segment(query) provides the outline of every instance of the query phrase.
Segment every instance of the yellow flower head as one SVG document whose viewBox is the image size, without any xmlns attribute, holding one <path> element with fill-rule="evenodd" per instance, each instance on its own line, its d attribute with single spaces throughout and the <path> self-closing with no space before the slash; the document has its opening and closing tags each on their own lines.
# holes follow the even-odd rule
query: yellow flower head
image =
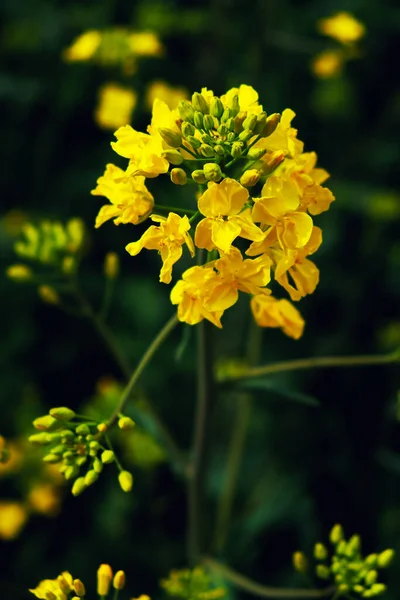
<svg viewBox="0 0 400 600">
<path fill-rule="evenodd" d="M 265 148 L 270 152 L 281 151 L 287 156 L 292 157 L 299 153 L 301 153 L 303 149 L 303 143 L 297 139 L 297 130 L 291 126 L 291 122 L 296 115 L 292 109 L 285 109 L 282 113 L 281 118 L 274 132 L 270 135 L 268 137 L 262 138 L 253 146 L 256 148 Z"/>
<path fill-rule="evenodd" d="M 42 580 L 35 589 L 28 590 L 37 598 L 43 600 L 47 600 L 47 593 L 50 592 L 54 594 L 57 600 L 67 600 L 67 594 L 62 591 L 60 587 L 59 579 L 62 578 L 64 585 L 72 590 L 73 579 L 72 575 L 68 572 L 64 572 L 56 579 L 52 579 Z"/>
<path fill-rule="evenodd" d="M 317 29 L 323 34 L 337 40 L 338 41 L 343 44 L 350 44 L 355 42 L 362 38 L 365 34 L 365 26 L 352 15 L 347 12 L 340 12 L 330 17 L 318 20 Z"/>
<path fill-rule="evenodd" d="M 344 60 L 343 53 L 337 50 L 329 50 L 322 52 L 313 58 L 311 66 L 313 72 L 318 78 L 325 79 L 331 78 L 341 74 Z"/>
<path fill-rule="evenodd" d="M 167 83 L 160 80 L 156 80 L 149 84 L 146 93 L 146 104 L 151 110 L 156 99 L 163 101 L 171 109 L 176 109 L 180 101 L 188 98 L 188 91 L 184 88 L 171 86 Z"/>
<path fill-rule="evenodd" d="M 160 273 L 160 281 L 164 283 L 170 283 L 172 276 L 172 266 L 179 260 L 182 255 L 182 245 L 186 244 L 192 257 L 194 256 L 194 247 L 189 232 L 191 226 L 187 216 L 181 217 L 174 213 L 170 212 L 167 218 L 156 215 L 151 216 L 152 221 L 159 223 L 159 225 L 149 227 L 140 239 L 136 242 L 131 243 L 126 246 L 126 250 L 133 256 L 137 255 L 143 248 L 150 250 L 158 250 L 161 256 L 163 263 Z"/>
<path fill-rule="evenodd" d="M 303 333 L 304 325 L 304 320 L 299 312 L 288 300 L 284 299 L 279 300 L 271 296 L 260 294 L 253 297 L 251 301 L 251 307 L 256 323 L 261 327 L 266 327 L 281 328 L 286 335 L 295 339 L 299 339 Z"/>
<path fill-rule="evenodd" d="M 166 128 L 179 133 L 179 129 L 177 123 L 179 119 L 179 115 L 177 110 L 171 110 L 171 109 L 166 102 L 158 98 L 155 98 L 152 109 L 152 117 L 151 122 L 147 129 L 150 134 L 159 138 L 158 128 Z"/>
<path fill-rule="evenodd" d="M 198 209 L 206 218 L 199 222 L 196 229 L 195 238 L 195 244 L 200 248 L 205 248 L 210 251 L 216 248 L 224 253 L 228 253 L 234 240 L 239 236 L 253 241 L 262 241 L 263 233 L 253 222 L 250 209 L 243 210 L 249 198 L 249 191 L 234 179 L 226 178 L 220 183 L 210 183 L 208 188 L 198 200 Z"/>
<path fill-rule="evenodd" d="M 96 30 L 90 30 L 83 33 L 76 38 L 71 45 L 71 46 L 66 49 L 63 54 L 64 59 L 68 62 L 84 62 L 88 61 L 93 57 L 100 45 L 101 41 L 101 33 Z"/>
<path fill-rule="evenodd" d="M 154 205 L 154 201 L 153 197 L 145 185 L 145 178 L 141 176 L 131 177 L 126 177 L 126 173 L 118 167 L 112 164 L 108 164 L 104 173 L 97 181 L 97 187 L 91 191 L 92 195 L 104 196 L 109 200 L 111 204 L 103 206 L 100 210 L 95 223 L 96 228 L 100 227 L 103 223 L 110 219 L 114 219 L 116 225 L 129 223 L 138 224 L 148 217 L 152 210 Z"/>
<path fill-rule="evenodd" d="M 240 111 L 245 111 L 247 115 L 258 114 L 262 112 L 263 108 L 258 101 L 259 96 L 257 91 L 253 87 L 243 84 L 238 88 L 232 88 L 224 95 L 220 97 L 224 105 L 231 108 L 233 99 L 237 94 L 238 98 Z"/>
<path fill-rule="evenodd" d="M 155 33 L 150 31 L 138 32 L 129 34 L 128 38 L 130 47 L 133 54 L 137 56 L 143 56 L 147 57 L 149 56 L 158 57 L 164 55 L 164 47 L 163 45 Z"/>
<path fill-rule="evenodd" d="M 118 141 L 110 143 L 115 152 L 121 156 L 130 159 L 129 165 L 126 173 L 133 176 L 140 175 L 150 178 L 157 177 L 159 174 L 168 172 L 169 164 L 167 159 L 163 157 L 163 145 L 162 140 L 159 136 L 154 136 L 138 132 L 129 125 L 126 125 L 116 130 L 115 135 Z"/>
<path fill-rule="evenodd" d="M 28 517 L 28 514 L 23 504 L 19 502 L 7 501 L 0 501 L 0 539 L 7 540 L 16 539 L 24 526 Z"/>
<path fill-rule="evenodd" d="M 97 123 L 101 128 L 114 130 L 130 122 L 133 110 L 137 102 L 137 95 L 135 91 L 131 89 L 124 88 L 114 83 L 107 83 L 99 91 L 99 100 L 98 105 L 95 111 L 95 119 Z"/>
</svg>

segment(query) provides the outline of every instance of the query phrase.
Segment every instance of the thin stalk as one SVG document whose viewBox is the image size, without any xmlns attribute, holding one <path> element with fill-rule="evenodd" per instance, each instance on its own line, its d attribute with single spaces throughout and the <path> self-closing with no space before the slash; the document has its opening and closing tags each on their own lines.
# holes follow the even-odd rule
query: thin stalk
<svg viewBox="0 0 400 600">
<path fill-rule="evenodd" d="M 211 348 L 211 324 L 203 320 L 197 327 L 198 340 L 197 355 L 197 403 L 193 436 L 191 469 L 188 484 L 188 526 L 187 549 L 189 563 L 194 567 L 199 559 L 202 545 L 201 534 L 203 530 L 202 511 L 203 506 L 206 457 L 206 441 L 210 414 L 212 405 L 213 371 Z"/>
<path fill-rule="evenodd" d="M 156 204 L 154 206 L 155 211 L 156 210 L 162 210 L 166 211 L 179 212 L 187 214 L 191 214 L 195 215 L 196 211 L 192 209 L 188 209 L 183 207 L 176 207 L 164 206 Z"/>
<path fill-rule="evenodd" d="M 281 588 L 266 586 L 256 582 L 211 558 L 205 557 L 202 561 L 204 565 L 223 576 L 228 581 L 235 585 L 236 587 L 256 596 L 267 598 L 280 598 L 285 599 L 294 598 L 323 598 L 332 595 L 337 589 L 333 586 L 320 590 L 315 589 Z"/>
<path fill-rule="evenodd" d="M 305 370 L 318 368 L 348 367 L 400 363 L 400 353 L 397 352 L 386 355 L 371 355 L 339 356 L 313 357 L 288 361 L 279 362 L 257 367 L 250 368 L 243 372 L 227 376 L 223 381 L 238 381 L 244 379 L 254 378 L 281 372 L 285 372 L 297 370 Z"/>
</svg>

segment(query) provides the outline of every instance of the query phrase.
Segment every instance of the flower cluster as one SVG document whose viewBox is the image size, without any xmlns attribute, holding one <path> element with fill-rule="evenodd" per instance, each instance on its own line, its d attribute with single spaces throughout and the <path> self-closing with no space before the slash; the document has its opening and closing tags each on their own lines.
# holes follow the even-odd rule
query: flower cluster
<svg viewBox="0 0 400 600">
<path fill-rule="evenodd" d="M 188 569 L 175 570 L 171 571 L 168 578 L 161 581 L 161 587 L 166 591 L 169 596 L 186 600 L 217 600 L 226 596 L 226 589 L 220 586 L 215 587 L 202 567 L 197 567 L 192 570 Z"/>
<path fill-rule="evenodd" d="M 369 598 L 380 595 L 386 591 L 386 585 L 378 582 L 378 569 L 389 567 L 394 557 L 394 551 L 390 548 L 378 554 L 376 553 L 363 557 L 361 551 L 361 541 L 359 535 L 353 535 L 349 540 L 345 539 L 341 525 L 335 525 L 330 532 L 330 541 L 333 546 L 333 551 L 331 555 L 325 545 L 321 543 L 314 544 L 314 557 L 317 562 L 315 569 L 315 573 L 318 578 L 331 581 L 337 589 L 336 597 L 349 595 L 354 593 L 364 598 Z M 296 552 L 293 557 L 293 562 L 297 571 L 304 573 L 308 572 L 308 561 L 302 552 Z"/>
<path fill-rule="evenodd" d="M 143 249 L 158 250 L 163 263 L 159 281 L 171 283 L 173 265 L 180 259 L 185 245 L 193 259 L 197 247 L 205 258 L 185 271 L 171 292 L 171 302 L 178 306 L 178 319 L 192 325 L 206 319 L 221 328 L 222 313 L 237 302 L 239 291 L 251 295 L 251 306 L 256 322 L 263 327 L 280 327 L 289 337 L 298 338 L 302 334 L 304 322 L 298 311 L 288 300 L 274 298 L 267 286 L 272 278 L 296 301 L 315 290 L 319 277 L 319 270 L 309 258 L 322 243 L 322 232 L 313 222 L 313 217 L 328 209 L 335 196 L 323 184 L 330 175 L 318 166 L 315 152 L 303 152 L 303 145 L 291 123 L 295 113 L 289 109 L 268 116 L 259 102 L 257 92 L 250 86 L 242 85 L 219 97 L 207 88 L 193 95 L 191 101 L 181 101 L 176 110 L 172 110 L 161 100 L 154 100 L 152 119 L 145 134 L 127 125 L 118 129 L 115 134 L 117 141 L 111 144 L 115 152 L 129 161 L 125 170 L 109 163 L 92 194 L 104 196 L 111 202 L 101 208 L 96 220 L 96 228 L 112 218 L 115 224 L 126 223 L 138 224 L 149 218 L 153 223 L 138 241 L 127 244 L 126 251 L 135 256 Z M 199 188 L 195 206 L 171 209 L 167 206 L 156 206 L 144 180 L 168 173 L 172 182 L 180 186 L 197 184 Z"/>
<path fill-rule="evenodd" d="M 63 572 L 55 579 L 47 579 L 40 582 L 36 588 L 28 590 L 37 598 L 47 600 L 78 600 L 81 598 L 86 598 L 86 591 L 84 583 L 80 579 L 76 579 L 68 572 Z M 101 564 L 97 572 L 97 593 L 98 597 L 105 600 L 109 595 L 112 588 L 113 590 L 113 598 L 117 600 L 120 590 L 124 589 L 126 580 L 124 571 L 117 571 L 114 576 L 111 567 L 107 564 Z M 140 597 L 144 599 L 148 597 Z"/>
<path fill-rule="evenodd" d="M 59 470 L 68 481 L 73 480 L 72 495 L 77 496 L 97 480 L 105 464 L 115 463 L 119 471 L 119 482 L 123 491 L 128 492 L 132 489 L 133 478 L 131 473 L 123 469 L 111 446 L 107 433 L 108 428 L 107 423 L 76 415 L 74 411 L 66 407 L 58 407 L 50 409 L 49 414 L 36 418 L 33 424 L 38 432 L 30 436 L 29 441 L 34 444 L 47 447 L 48 452 L 43 459 L 46 463 L 60 465 Z M 120 415 L 118 423 L 120 430 L 132 430 L 136 424 L 129 417 Z M 80 475 L 80 470 L 83 466 L 87 467 L 85 475 Z M 103 445 L 103 439 L 106 445 Z"/>
</svg>

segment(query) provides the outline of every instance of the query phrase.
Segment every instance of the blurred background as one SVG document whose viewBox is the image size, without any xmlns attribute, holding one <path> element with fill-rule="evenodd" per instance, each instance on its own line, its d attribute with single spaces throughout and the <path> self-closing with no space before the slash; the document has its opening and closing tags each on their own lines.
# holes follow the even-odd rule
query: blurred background
<svg viewBox="0 0 400 600">
<path fill-rule="evenodd" d="M 151 252 L 132 259 L 123 248 L 139 234 L 133 226 L 92 228 L 100 199 L 89 194 L 108 161 L 121 164 L 109 145 L 117 125 L 103 103 L 109 84 L 128 90 L 121 102 L 134 127 L 145 131 L 154 94 L 172 103 L 205 86 L 219 94 L 244 82 L 255 87 L 268 114 L 290 107 L 296 112 L 295 124 L 306 151 L 315 150 L 331 177 L 328 184 L 337 200 L 316 222 L 323 229 L 324 243 L 314 258 L 322 274 L 318 289 L 299 304 L 306 321 L 306 332 L 297 343 L 275 330 L 262 331 L 262 363 L 299 357 L 391 352 L 400 346 L 399 136 L 400 88 L 393 62 L 400 25 L 400 8 L 389 0 L 308 1 L 230 0 L 62 0 L 3 0 L 0 7 L 1 33 L 0 107 L 3 157 L 1 161 L 2 201 L 0 232 L 2 271 L 17 260 L 13 248 L 24 221 L 84 219 L 88 234 L 80 274 L 81 289 L 96 309 L 104 291 L 104 254 L 114 250 L 122 260 L 108 321 L 132 366 L 172 312 L 167 289 L 158 283 L 158 257 Z M 51 468 L 44 469 L 39 452 L 26 446 L 32 419 L 54 406 L 80 407 L 109 401 L 122 374 L 88 319 L 77 318 L 41 301 L 35 285 L 19 284 L 1 275 L 0 433 L 8 438 L 13 460 L 0 468 L 0 502 L 1 598 L 28 598 L 27 588 L 66 569 L 89 582 L 101 561 L 127 571 L 132 595 L 159 595 L 158 580 L 172 568 L 185 566 L 185 489 L 180 477 L 169 468 L 159 443 L 143 427 L 119 449 L 136 480 L 132 494 L 122 494 L 113 468 L 77 500 Z M 291 586 L 303 584 L 291 566 L 291 554 L 298 549 L 309 551 L 316 540 L 325 541 L 332 524 L 342 522 L 348 535 L 361 533 L 366 553 L 394 546 L 400 553 L 400 452 L 397 398 L 400 370 L 395 366 L 294 372 L 274 378 L 266 389 L 256 390 L 228 542 L 219 557 L 238 570 L 265 584 Z M 189 448 L 192 430 L 194 377 L 193 336 L 179 362 L 174 355 L 183 333 L 176 329 L 141 380 L 135 401 L 155 403 L 183 449 Z M 235 398 L 222 394 L 215 413 L 210 444 L 207 539 L 213 538 L 213 513 L 225 479 L 227 450 L 235 412 Z M 216 343 L 225 360 L 242 359 L 249 314 L 245 301 L 228 312 Z M 318 21 L 346 9 L 366 28 L 361 38 L 350 46 L 321 33 Z M 85 31 L 109 31 L 117 26 L 138 34 L 128 55 L 121 34 L 111 35 L 96 59 L 84 57 L 89 41 L 82 50 L 72 44 Z M 158 203 L 174 205 L 183 191 L 160 179 L 148 184 Z M 390 599 L 400 596 L 400 570 L 397 565 L 387 575 Z M 281 384 L 295 393 L 279 393 Z"/>
</svg>

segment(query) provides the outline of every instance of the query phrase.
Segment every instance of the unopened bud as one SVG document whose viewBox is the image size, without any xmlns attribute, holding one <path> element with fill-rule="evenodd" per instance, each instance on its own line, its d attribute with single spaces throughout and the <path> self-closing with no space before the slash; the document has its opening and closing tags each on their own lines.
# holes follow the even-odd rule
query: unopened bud
<svg viewBox="0 0 400 600">
<path fill-rule="evenodd" d="M 33 444 L 42 445 L 46 445 L 50 443 L 51 442 L 51 438 L 48 433 L 43 432 L 43 433 L 34 434 L 30 436 L 29 435 L 28 441 Z"/>
<path fill-rule="evenodd" d="M 49 453 L 43 457 L 43 461 L 49 464 L 55 464 L 59 462 L 61 462 L 62 459 L 60 455 L 52 453 Z"/>
<path fill-rule="evenodd" d="M 6 276 L 15 281 L 27 281 L 32 278 L 33 273 L 29 267 L 25 265 L 21 264 L 16 264 L 8 267 L 6 271 Z"/>
<path fill-rule="evenodd" d="M 86 593 L 85 587 L 83 583 L 80 579 L 75 579 L 73 582 L 73 589 L 75 593 L 76 593 L 79 598 L 84 597 Z"/>
<path fill-rule="evenodd" d="M 102 463 L 107 464 L 112 463 L 115 459 L 115 455 L 113 451 L 109 450 L 104 450 L 101 455 L 101 459 Z"/>
<path fill-rule="evenodd" d="M 71 588 L 67 581 L 62 574 L 57 577 L 57 580 L 60 590 L 65 594 L 69 595 Z"/>
<path fill-rule="evenodd" d="M 197 183 L 199 184 L 203 184 L 207 182 L 207 180 L 203 171 L 204 170 L 197 169 L 199 170 L 194 170 L 191 175 L 192 179 Z"/>
<path fill-rule="evenodd" d="M 207 133 L 201 136 L 201 140 L 203 144 L 213 145 L 214 141 L 212 137 Z"/>
<path fill-rule="evenodd" d="M 213 97 L 210 104 L 210 111 L 211 115 L 212 115 L 218 119 L 223 115 L 224 109 L 222 102 L 218 97 Z"/>
<path fill-rule="evenodd" d="M 254 133 L 250 130 L 243 130 L 239 135 L 239 140 L 245 142 L 249 140 L 253 137 L 254 137 Z"/>
<path fill-rule="evenodd" d="M 245 130 L 247 129 L 253 131 L 255 128 L 257 121 L 257 116 L 253 114 L 246 117 L 243 122 L 243 129 Z"/>
<path fill-rule="evenodd" d="M 171 170 L 170 174 L 170 178 L 172 182 L 176 185 L 185 185 L 187 182 L 187 177 L 186 173 L 183 169 L 179 168 L 175 168 Z"/>
<path fill-rule="evenodd" d="M 379 583 L 375 583 L 370 589 L 371 596 L 376 596 L 382 594 L 387 591 L 387 587 L 385 584 Z"/>
<path fill-rule="evenodd" d="M 178 111 L 182 121 L 187 122 L 193 123 L 194 112 L 195 112 L 193 107 L 190 102 L 186 101 L 187 100 L 183 100 L 179 103 L 178 107 Z"/>
<path fill-rule="evenodd" d="M 158 131 L 161 136 L 166 143 L 170 146 L 174 148 L 177 148 L 181 146 L 182 142 L 182 137 L 180 133 L 171 129 L 165 128 L 158 128 Z"/>
<path fill-rule="evenodd" d="M 120 264 L 119 257 L 117 253 L 113 252 L 108 252 L 105 257 L 104 264 L 104 273 L 107 279 L 112 280 L 118 278 Z"/>
<path fill-rule="evenodd" d="M 386 550 L 379 554 L 377 558 L 377 563 L 380 568 L 385 568 L 389 566 L 392 562 L 394 558 L 395 554 L 394 550 L 392 549 L 386 549 Z"/>
<path fill-rule="evenodd" d="M 293 554 L 292 560 L 293 564 L 293 565 L 296 571 L 300 573 L 305 573 L 308 569 L 308 562 L 306 557 L 303 552 L 298 551 Z"/>
<path fill-rule="evenodd" d="M 81 424 L 76 427 L 76 433 L 79 435 L 86 436 L 90 434 L 90 429 L 88 425 L 84 424 Z"/>
<path fill-rule="evenodd" d="M 195 92 L 192 96 L 192 104 L 193 108 L 197 111 L 199 111 L 204 114 L 204 115 L 209 113 L 209 106 L 207 101 L 202 94 Z"/>
<path fill-rule="evenodd" d="M 119 474 L 118 478 L 121 489 L 125 492 L 130 492 L 132 488 L 133 484 L 133 477 L 131 473 L 127 471 L 123 471 Z"/>
<path fill-rule="evenodd" d="M 214 151 L 217 156 L 221 156 L 221 157 L 225 156 L 225 150 L 222 145 L 218 144 L 214 147 Z"/>
<path fill-rule="evenodd" d="M 76 266 L 76 262 L 75 257 L 71 256 L 67 256 L 63 259 L 62 264 L 62 270 L 66 275 L 70 274 L 74 271 Z"/>
<path fill-rule="evenodd" d="M 342 594 L 346 594 L 349 590 L 349 586 L 348 585 L 343 583 L 338 586 L 338 591 L 342 593 Z"/>
<path fill-rule="evenodd" d="M 76 497 L 83 493 L 87 486 L 85 482 L 85 478 L 83 477 L 78 477 L 80 478 L 76 479 L 73 485 L 71 490 L 72 494 Z"/>
<path fill-rule="evenodd" d="M 273 114 L 269 116 L 266 120 L 266 122 L 262 132 L 263 137 L 267 137 L 271 135 L 276 129 L 280 121 L 281 115 L 278 113 L 273 113 Z"/>
<path fill-rule="evenodd" d="M 33 423 L 34 428 L 40 431 L 49 431 L 55 428 L 60 426 L 60 425 L 59 421 L 50 415 L 44 415 L 46 416 L 39 417 L 34 420 Z"/>
<path fill-rule="evenodd" d="M 101 460 L 97 458 L 95 458 L 95 460 L 93 462 L 93 468 L 96 473 L 99 474 L 102 472 L 103 468 L 103 464 Z"/>
<path fill-rule="evenodd" d="M 86 487 L 87 486 L 89 486 L 96 482 L 99 476 L 94 470 L 89 470 L 86 474 L 84 479 Z"/>
<path fill-rule="evenodd" d="M 254 160 L 258 160 L 260 159 L 266 154 L 267 150 L 264 148 L 258 148 L 254 147 L 249 149 L 247 153 L 247 157 Z"/>
<path fill-rule="evenodd" d="M 330 575 L 330 571 L 328 567 L 324 565 L 317 565 L 315 570 L 317 577 L 318 577 L 322 579 L 329 579 Z"/>
<path fill-rule="evenodd" d="M 75 478 L 78 474 L 79 473 L 79 469 L 76 465 L 72 465 L 66 467 L 64 474 L 65 479 L 68 481 Z"/>
<path fill-rule="evenodd" d="M 235 130 L 235 121 L 237 117 L 234 118 L 232 117 L 226 121 L 225 125 L 230 132 L 232 132 L 236 133 Z"/>
<path fill-rule="evenodd" d="M 57 292 L 53 287 L 45 285 L 42 285 L 38 287 L 38 294 L 42 300 L 43 301 L 48 304 L 56 305 L 59 304 L 60 299 L 58 294 Z"/>
<path fill-rule="evenodd" d="M 122 430 L 126 431 L 128 430 L 132 430 L 135 426 L 136 425 L 134 421 L 129 417 L 124 416 L 119 419 L 118 423 L 118 427 Z"/>
<path fill-rule="evenodd" d="M 126 579 L 124 571 L 121 570 L 116 573 L 114 577 L 113 584 L 114 589 L 118 590 L 122 590 L 123 589 L 125 585 Z"/>
<path fill-rule="evenodd" d="M 206 163 L 203 168 L 204 174 L 207 180 L 211 181 L 218 182 L 222 179 L 223 174 L 222 176 L 221 168 L 217 164 L 213 163 Z"/>
<path fill-rule="evenodd" d="M 244 186 L 245 187 L 251 187 L 257 184 L 259 180 L 260 176 L 260 172 L 256 169 L 250 169 L 246 171 L 245 171 L 241 177 L 240 180 L 240 184 Z"/>
<path fill-rule="evenodd" d="M 325 546 L 321 543 L 316 543 L 314 549 L 314 557 L 318 560 L 324 560 L 328 557 L 328 552 Z"/>
<path fill-rule="evenodd" d="M 63 421 L 69 421 L 73 419 L 76 415 L 75 411 L 67 407 L 57 407 L 50 409 L 49 414 L 56 419 Z"/>
<path fill-rule="evenodd" d="M 186 139 L 192 147 L 195 150 L 199 148 L 201 144 L 201 141 L 197 138 L 194 136 L 188 136 Z"/>
<path fill-rule="evenodd" d="M 263 157 L 262 167 L 260 167 L 264 175 L 270 175 L 285 159 L 285 155 L 283 151 L 279 151 L 269 152 Z"/>
<path fill-rule="evenodd" d="M 231 153 L 232 157 L 235 158 L 239 157 L 242 153 L 243 152 L 244 144 L 241 142 L 235 142 L 232 144 Z"/>
<path fill-rule="evenodd" d="M 366 585 L 371 586 L 376 583 L 378 576 L 378 572 L 375 570 L 370 570 L 365 577 L 365 581 Z"/>
<path fill-rule="evenodd" d="M 257 115 L 257 122 L 255 127 L 254 128 L 254 133 L 256 134 L 260 134 L 263 130 L 265 126 L 267 118 L 267 113 L 264 111 Z"/>
<path fill-rule="evenodd" d="M 360 550 L 361 544 L 361 540 L 359 535 L 353 535 L 347 543 L 346 549 L 346 553 L 349 558 L 351 558 Z"/>
<path fill-rule="evenodd" d="M 187 138 L 189 136 L 194 136 L 196 130 L 194 126 L 190 123 L 186 122 L 183 122 L 181 126 L 181 129 L 183 137 Z"/>
<path fill-rule="evenodd" d="M 227 136 L 227 140 L 228 142 L 232 142 L 236 141 L 236 134 L 233 132 L 229 132 Z"/>
<path fill-rule="evenodd" d="M 228 126 L 224 123 L 220 125 L 217 130 L 221 137 L 226 137 L 229 132 Z"/>
<path fill-rule="evenodd" d="M 109 592 L 113 576 L 112 570 L 110 566 L 106 564 L 102 564 L 99 568 L 97 572 L 97 593 L 100 597 L 107 596 Z"/>
<path fill-rule="evenodd" d="M 100 433 L 104 433 L 107 432 L 108 428 L 107 424 L 105 423 L 101 423 L 97 425 L 97 428 Z"/>
<path fill-rule="evenodd" d="M 206 144 L 202 144 L 199 149 L 202 156 L 207 157 L 205 158 L 210 158 L 215 156 L 214 150 L 210 145 Z"/>
<path fill-rule="evenodd" d="M 203 121 L 204 125 L 204 129 L 207 131 L 213 130 L 215 128 L 215 124 L 214 119 L 211 114 L 206 114 L 204 117 Z"/>
<path fill-rule="evenodd" d="M 195 128 L 200 130 L 204 128 L 204 117 L 202 112 L 198 111 L 197 110 L 194 114 L 194 119 L 193 121 Z"/>
<path fill-rule="evenodd" d="M 168 149 L 164 151 L 163 151 L 162 155 L 167 159 L 169 163 L 178 166 L 182 163 L 184 159 L 182 155 L 178 150 L 174 149 Z"/>
<path fill-rule="evenodd" d="M 234 117 L 239 113 L 240 109 L 239 100 L 238 95 L 234 95 L 232 99 L 231 108 L 230 106 L 232 116 Z"/>
<path fill-rule="evenodd" d="M 230 110 L 227 106 L 224 110 L 222 115 L 220 119 L 221 123 L 225 123 L 228 119 L 232 117 L 232 115 Z"/>
</svg>

